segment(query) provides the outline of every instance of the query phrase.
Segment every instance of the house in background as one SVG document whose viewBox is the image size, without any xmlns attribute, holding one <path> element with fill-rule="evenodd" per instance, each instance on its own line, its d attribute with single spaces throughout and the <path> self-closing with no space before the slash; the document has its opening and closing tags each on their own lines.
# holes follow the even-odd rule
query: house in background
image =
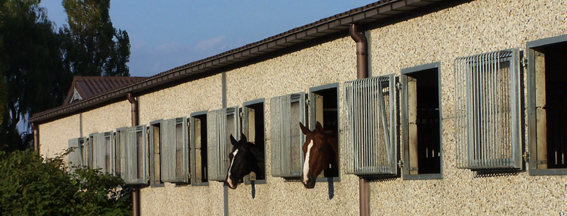
<svg viewBox="0 0 567 216">
<path fill-rule="evenodd" d="M 65 105 L 77 101 L 95 96 L 117 88 L 122 87 L 145 79 L 148 77 L 120 77 L 98 76 L 74 76 L 73 79 L 72 84 L 69 90 L 63 105 Z"/>
<path fill-rule="evenodd" d="M 36 140 L 41 154 L 49 158 L 69 147 L 79 148 L 69 158 L 70 163 L 102 168 L 106 172 L 121 176 L 128 184 L 136 185 L 135 212 L 145 215 L 315 215 L 459 215 L 463 214 L 558 215 L 567 214 L 567 166 L 566 109 L 567 75 L 567 2 L 562 0 L 525 0 L 507 1 L 485 0 L 393 0 L 377 2 L 347 11 L 217 55 L 169 70 L 143 80 L 33 115 L 30 121 L 37 125 Z M 299 130 L 298 121 L 313 129 L 316 121 L 339 134 L 339 174 L 320 178 L 314 189 L 306 189 L 297 179 L 301 174 L 303 136 Z M 224 182 L 230 148 L 228 137 L 232 134 L 238 137 L 242 133 L 256 144 L 265 146 L 266 177 L 260 180 L 250 176 L 235 190 L 229 190 Z"/>
</svg>

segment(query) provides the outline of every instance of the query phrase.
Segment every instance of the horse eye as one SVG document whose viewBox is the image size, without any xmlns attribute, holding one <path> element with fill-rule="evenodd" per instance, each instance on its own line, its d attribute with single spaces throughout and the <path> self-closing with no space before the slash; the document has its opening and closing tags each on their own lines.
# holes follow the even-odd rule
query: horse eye
<svg viewBox="0 0 567 216">
<path fill-rule="evenodd" d="M 323 150 L 322 146 L 321 148 L 318 149 L 318 152 L 322 152 Z"/>
</svg>

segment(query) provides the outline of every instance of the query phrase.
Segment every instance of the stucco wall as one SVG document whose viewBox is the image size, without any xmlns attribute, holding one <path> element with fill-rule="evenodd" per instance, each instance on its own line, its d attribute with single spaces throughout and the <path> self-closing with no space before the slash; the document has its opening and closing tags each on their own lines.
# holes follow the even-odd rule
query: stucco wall
<svg viewBox="0 0 567 216">
<path fill-rule="evenodd" d="M 80 137 L 81 133 L 80 128 L 80 115 L 74 115 L 67 117 L 63 118 L 39 125 L 40 140 L 39 145 L 40 155 L 49 158 L 55 157 L 56 155 L 61 153 L 68 148 L 68 143 L 69 139 L 76 138 Z"/>
<path fill-rule="evenodd" d="M 147 125 L 153 121 L 163 119 L 162 120 L 180 117 L 189 117 L 191 113 L 200 111 L 218 109 L 222 108 L 222 74 L 212 76 L 193 81 L 188 82 L 147 94 L 139 97 L 139 125 Z M 210 181 L 208 186 L 175 185 L 175 184 L 166 183 L 161 187 L 145 187 L 141 189 L 140 198 L 142 215 L 222 215 L 224 211 L 223 202 L 223 184 L 218 182 Z"/>
<path fill-rule="evenodd" d="M 567 178 L 563 176 L 529 176 L 527 172 L 521 172 L 516 175 L 497 175 L 486 177 L 477 176 L 473 171 L 456 168 L 456 155 L 453 137 L 453 69 L 453 63 L 456 58 L 466 56 L 504 49 L 515 48 L 525 49 L 526 42 L 548 37 L 567 34 L 567 1 L 509 1 L 482 0 L 474 1 L 370 31 L 371 39 L 372 76 L 391 73 L 400 74 L 400 69 L 435 62 L 441 62 L 442 111 L 443 180 L 395 180 L 371 183 L 371 211 L 373 215 L 397 215 L 446 214 L 450 215 L 465 214 L 479 215 L 492 214 L 523 215 L 521 214 L 554 215 L 567 213 Z"/>
<path fill-rule="evenodd" d="M 375 215 L 484 214 L 505 214 L 509 215 L 528 214 L 555 215 L 567 212 L 567 176 L 529 176 L 526 172 L 488 176 L 477 176 L 474 171 L 456 168 L 453 134 L 453 61 L 459 57 L 511 48 L 525 49 L 525 42 L 567 33 L 567 1 L 533 1 L 529 0 L 511 1 L 480 0 L 458 5 L 368 31 L 370 51 L 370 76 L 376 76 L 394 73 L 399 75 L 401 69 L 441 61 L 443 180 L 403 180 L 399 178 L 371 182 L 371 214 Z M 340 182 L 333 183 L 334 197 L 330 200 L 328 184 L 319 182 L 315 188 L 310 190 L 305 189 L 300 182 L 286 182 L 281 178 L 271 177 L 270 98 L 301 91 L 308 92 L 309 88 L 339 82 L 340 141 L 341 147 L 347 141 L 348 127 L 344 102 L 344 82 L 356 79 L 356 65 L 355 44 L 350 37 L 343 37 L 226 72 L 227 106 L 235 106 L 254 99 L 265 98 L 265 119 L 267 184 L 256 184 L 255 199 L 251 199 L 251 185 L 240 185 L 237 189 L 228 191 L 228 206 L 230 215 L 293 215 L 304 214 L 327 215 L 358 215 L 358 176 L 344 174 L 346 152 L 341 151 L 341 165 Z M 222 108 L 222 75 L 218 74 L 197 80 L 184 83 L 140 96 L 139 100 L 140 124 L 147 124 L 155 120 L 187 116 L 194 112 Z M 141 191 L 141 210 L 143 215 L 220 215 L 224 213 L 222 183 L 211 181 L 208 186 L 177 186 L 166 182 L 163 187 L 144 187 Z M 120 102 L 83 113 L 83 136 L 130 125 L 130 111 L 128 102 Z M 67 147 L 68 139 L 79 137 L 79 114 L 40 125 L 40 147 L 42 154 L 49 156 Z"/>
</svg>

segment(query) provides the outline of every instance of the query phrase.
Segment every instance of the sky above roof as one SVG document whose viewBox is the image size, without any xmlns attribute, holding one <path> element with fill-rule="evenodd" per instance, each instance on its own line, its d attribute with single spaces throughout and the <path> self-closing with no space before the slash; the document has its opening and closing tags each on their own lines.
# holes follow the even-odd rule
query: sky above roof
<svg viewBox="0 0 567 216">
<path fill-rule="evenodd" d="M 111 2 L 110 14 L 113 25 L 116 29 L 126 30 L 130 36 L 131 52 L 129 66 L 131 76 L 151 76 L 164 71 L 218 54 L 231 49 L 237 48 L 316 21 L 337 14 L 378 1 L 366 0 L 357 0 L 339 1 L 317 0 L 255 1 L 247 0 L 235 1 L 221 0 L 203 1 L 191 0 L 187 1 L 177 0 L 161 1 L 155 0 L 124 0 Z M 49 19 L 53 21 L 58 28 L 67 24 L 67 17 L 60 0 L 43 0 L 41 6 L 47 9 Z"/>
</svg>

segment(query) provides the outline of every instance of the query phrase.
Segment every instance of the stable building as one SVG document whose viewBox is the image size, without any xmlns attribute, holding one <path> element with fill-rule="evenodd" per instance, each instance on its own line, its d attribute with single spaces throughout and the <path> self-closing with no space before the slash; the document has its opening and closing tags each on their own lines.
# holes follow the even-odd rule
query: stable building
<svg viewBox="0 0 567 216">
<path fill-rule="evenodd" d="M 70 147 L 77 148 L 68 158 L 69 164 L 95 167 L 122 177 L 128 184 L 137 185 L 133 201 L 135 214 L 156 215 L 281 215 L 314 214 L 318 215 L 535 214 L 552 215 L 567 214 L 567 125 L 567 20 L 567 0 L 528 0 L 506 1 L 484 0 L 384 0 L 344 12 L 220 54 L 175 68 L 32 116 L 36 150 L 46 157 L 52 157 Z M 299 128 L 299 121 L 313 129 L 316 121 L 339 135 L 339 173 L 321 175 L 314 189 L 306 189 L 299 181 L 303 159 L 302 145 L 305 139 Z M 252 174 L 235 190 L 228 189 L 225 183 L 231 133 L 238 139 L 241 133 L 265 149 L 265 179 Z"/>
</svg>

